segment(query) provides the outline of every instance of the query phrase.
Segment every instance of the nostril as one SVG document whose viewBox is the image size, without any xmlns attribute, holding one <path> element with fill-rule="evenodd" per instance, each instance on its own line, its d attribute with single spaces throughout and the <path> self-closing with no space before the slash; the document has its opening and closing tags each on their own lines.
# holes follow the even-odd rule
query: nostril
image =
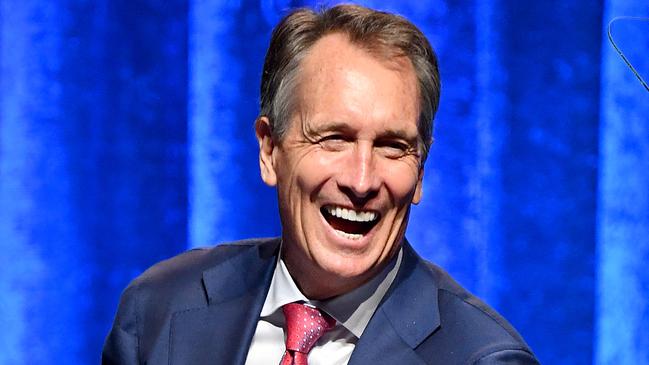
<svg viewBox="0 0 649 365">
<path fill-rule="evenodd" d="M 359 191 L 350 187 L 344 186 L 339 186 L 340 190 L 348 197 L 354 206 L 358 206 L 360 207 L 365 205 L 369 201 L 376 197 L 379 191 L 372 189 L 363 191 Z"/>
</svg>

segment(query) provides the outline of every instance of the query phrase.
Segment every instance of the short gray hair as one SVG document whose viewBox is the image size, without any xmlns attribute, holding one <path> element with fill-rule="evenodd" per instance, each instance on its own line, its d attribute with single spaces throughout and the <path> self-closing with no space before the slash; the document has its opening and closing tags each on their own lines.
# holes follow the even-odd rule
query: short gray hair
<svg viewBox="0 0 649 365">
<path fill-rule="evenodd" d="M 424 34 L 413 24 L 401 16 L 371 9 L 357 5 L 340 5 L 316 11 L 305 8 L 296 9 L 283 18 L 273 31 L 264 64 L 261 83 L 261 106 L 260 115 L 269 117 L 273 138 L 281 139 L 289 128 L 288 123 L 295 106 L 294 93 L 296 86 L 300 64 L 316 41 L 328 34 L 339 32 L 347 35 L 351 43 L 355 44 L 380 58 L 388 60 L 405 56 L 411 61 L 417 77 L 420 102 L 420 114 L 418 122 L 419 139 L 423 164 L 425 160 L 432 142 L 433 120 L 439 104 L 440 88 L 440 81 L 436 55 Z"/>
</svg>

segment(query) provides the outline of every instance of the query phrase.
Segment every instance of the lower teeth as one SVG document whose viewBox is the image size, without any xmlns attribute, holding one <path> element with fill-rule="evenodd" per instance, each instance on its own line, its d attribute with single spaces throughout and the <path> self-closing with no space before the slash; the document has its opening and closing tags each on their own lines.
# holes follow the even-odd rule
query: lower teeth
<svg viewBox="0 0 649 365">
<path fill-rule="evenodd" d="M 349 233 L 335 229 L 334 231 L 339 235 L 345 238 L 353 240 L 357 240 L 363 237 L 363 235 L 361 234 L 355 234 Z"/>
</svg>

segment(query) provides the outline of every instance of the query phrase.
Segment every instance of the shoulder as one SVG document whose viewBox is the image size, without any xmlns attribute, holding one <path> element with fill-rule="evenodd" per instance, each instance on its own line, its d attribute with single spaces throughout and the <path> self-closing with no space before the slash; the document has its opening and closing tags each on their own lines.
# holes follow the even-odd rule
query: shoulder
<svg viewBox="0 0 649 365">
<path fill-rule="evenodd" d="M 426 264 L 427 268 L 435 278 L 438 288 L 439 307 L 441 312 L 442 319 L 454 319 L 451 323 L 458 324 L 463 322 L 471 324 L 471 329 L 484 335 L 491 334 L 522 343 L 525 343 L 523 339 L 510 323 L 505 318 L 492 308 L 459 284 L 445 271 L 439 267 L 427 261 Z"/>
<path fill-rule="evenodd" d="M 222 243 L 212 247 L 192 249 L 166 260 L 161 261 L 152 266 L 145 271 L 131 282 L 130 286 L 165 285 L 195 279 L 196 275 L 199 275 L 204 271 L 210 268 L 223 263 L 252 248 L 256 248 L 263 249 L 269 246 L 276 246 L 279 242 L 279 238 L 264 238 L 262 239 L 251 239 Z"/>
<path fill-rule="evenodd" d="M 200 294 L 200 299 L 205 299 L 202 281 L 203 272 L 222 264 L 252 249 L 272 251 L 279 245 L 279 238 L 264 238 L 262 239 L 250 239 L 224 243 L 212 247 L 192 249 L 169 259 L 160 262 L 152 266 L 131 282 L 124 292 L 137 291 L 139 296 L 148 295 L 155 295 L 156 300 L 162 300 L 166 303 L 174 303 L 171 296 L 181 298 L 184 302 Z"/>
<path fill-rule="evenodd" d="M 425 262 L 425 267 L 432 277 L 436 285 L 440 322 L 440 326 L 428 342 L 429 347 L 453 349 L 444 356 L 448 356 L 447 363 L 455 363 L 461 359 L 462 363 L 473 364 L 538 364 L 531 350 L 522 337 L 506 319 L 492 308 L 460 285 L 445 271 L 439 267 L 429 262 Z"/>
<path fill-rule="evenodd" d="M 221 244 L 211 248 L 193 249 L 153 265 L 130 283 L 122 293 L 113 326 L 106 339 L 102 356 L 106 363 L 137 363 L 138 357 L 148 358 L 156 347 L 165 349 L 169 331 L 170 319 L 175 312 L 190 309 L 205 307 L 208 301 L 204 280 L 204 272 L 229 265 L 247 252 L 259 253 L 268 257 L 272 256 L 279 244 L 279 239 L 252 239 Z M 231 271 L 236 270 L 246 270 L 246 268 L 232 267 Z M 118 361 L 114 359 L 130 359 Z"/>
<path fill-rule="evenodd" d="M 120 301 L 116 321 L 119 322 L 125 318 L 138 318 L 139 323 L 155 323 L 167 317 L 173 312 L 186 309 L 202 307 L 207 304 L 207 295 L 203 280 L 203 272 L 223 264 L 252 249 L 263 251 L 274 251 L 279 244 L 279 238 L 267 238 L 265 239 L 252 239 L 223 243 L 213 247 L 193 249 L 153 265 L 132 281 L 123 292 Z"/>
</svg>

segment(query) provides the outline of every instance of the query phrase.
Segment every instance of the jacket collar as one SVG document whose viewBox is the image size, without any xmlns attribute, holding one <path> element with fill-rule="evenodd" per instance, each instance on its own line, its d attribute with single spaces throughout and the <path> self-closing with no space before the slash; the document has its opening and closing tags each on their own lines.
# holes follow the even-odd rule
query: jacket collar
<svg viewBox="0 0 649 365">
<path fill-rule="evenodd" d="M 247 354 L 269 286 L 277 259 L 279 240 L 273 240 L 260 245 L 252 245 L 241 252 L 217 264 L 203 273 L 203 282 L 208 300 L 208 306 L 175 313 L 172 319 L 170 339 L 170 364 L 244 364 Z M 403 261 L 394 282 L 382 301 L 357 344 L 348 365 L 365 364 L 391 364 L 396 363 L 423 364 L 423 360 L 413 350 L 440 326 L 440 317 L 438 308 L 437 285 L 425 263 L 404 239 Z"/>
<path fill-rule="evenodd" d="M 204 271 L 202 279 L 210 305 L 222 303 L 243 296 L 251 291 L 257 293 L 261 291 L 266 292 L 278 257 L 280 240 L 274 239 L 260 244 L 254 244 L 246 248 L 239 254 L 228 258 L 219 264 Z"/>
<path fill-rule="evenodd" d="M 404 240 L 404 261 L 403 270 L 398 275 L 393 286 L 393 291 L 387 295 L 382 308 L 395 329 L 407 344 L 414 348 L 418 345 L 440 326 L 440 317 L 438 301 L 438 286 L 432 275 L 431 271 L 427 268 L 424 260 L 420 258 L 408 242 Z"/>
<path fill-rule="evenodd" d="M 393 284 L 356 346 L 349 363 L 350 365 L 363 364 L 391 364 L 395 363 L 424 364 L 423 360 L 415 353 L 414 349 L 435 331 L 440 325 L 440 318 L 438 300 L 438 287 L 431 273 L 427 268 L 424 260 L 419 257 L 408 242 L 404 240 L 403 249 L 404 255 L 401 267 Z M 381 351 L 375 350 L 381 347 Z"/>
<path fill-rule="evenodd" d="M 254 244 L 229 257 L 203 272 L 202 279 L 208 302 L 208 306 L 174 313 L 172 319 L 169 343 L 169 363 L 174 365 L 183 364 L 201 365 L 214 364 L 244 364 L 257 323 L 257 319 L 263 305 L 277 257 L 279 243 L 278 239 L 259 244 Z"/>
</svg>

